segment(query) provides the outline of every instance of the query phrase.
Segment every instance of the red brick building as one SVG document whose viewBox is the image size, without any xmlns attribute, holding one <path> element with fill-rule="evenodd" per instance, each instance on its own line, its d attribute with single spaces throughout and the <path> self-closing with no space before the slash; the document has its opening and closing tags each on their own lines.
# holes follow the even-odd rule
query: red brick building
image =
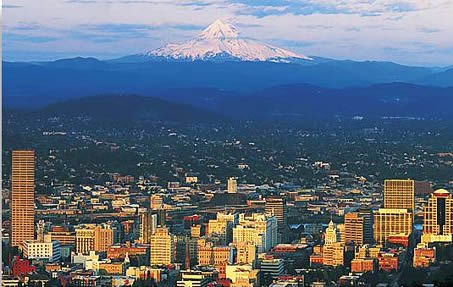
<svg viewBox="0 0 453 287">
<path fill-rule="evenodd" d="M 375 258 L 371 258 L 361 259 L 356 258 L 351 261 L 351 272 L 356 273 L 362 273 L 370 271 L 373 272 L 377 270 L 377 268 L 378 264 L 376 259 Z"/>
<path fill-rule="evenodd" d="M 383 270 L 389 272 L 394 271 L 398 271 L 400 267 L 400 258 L 399 254 L 390 252 L 381 252 L 378 254 L 378 258 L 379 270 Z"/>
<path fill-rule="evenodd" d="M 430 248 L 427 246 L 416 246 L 418 247 L 414 249 L 413 266 L 416 268 L 426 268 L 428 267 L 436 261 L 436 249 L 434 248 Z"/>
<path fill-rule="evenodd" d="M 399 245 L 405 248 L 407 248 L 409 244 L 409 235 L 399 234 L 401 235 L 389 235 L 387 239 L 387 243 L 392 244 Z"/>
</svg>

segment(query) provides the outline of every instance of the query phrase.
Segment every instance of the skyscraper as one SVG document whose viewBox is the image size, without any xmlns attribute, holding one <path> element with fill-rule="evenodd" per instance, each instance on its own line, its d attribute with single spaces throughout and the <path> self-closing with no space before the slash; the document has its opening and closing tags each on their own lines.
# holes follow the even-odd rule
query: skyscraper
<svg viewBox="0 0 453 287">
<path fill-rule="evenodd" d="M 140 223 L 139 227 L 140 233 L 139 241 L 140 243 L 149 244 L 151 239 L 151 236 L 155 231 L 158 225 L 158 216 L 157 214 L 153 214 L 149 209 L 148 211 L 141 214 L 140 215 Z"/>
<path fill-rule="evenodd" d="M 158 227 L 155 232 L 151 237 L 151 252 L 150 265 L 168 265 L 174 263 L 175 259 L 175 237 L 170 233 L 166 227 Z"/>
<path fill-rule="evenodd" d="M 414 180 L 404 180 L 393 179 L 389 180 L 384 180 L 384 208 L 389 209 L 408 209 L 409 212 L 414 212 L 415 207 L 414 202 L 415 184 Z"/>
<path fill-rule="evenodd" d="M 356 245 L 362 245 L 364 242 L 364 218 L 360 216 L 358 212 L 353 212 L 351 213 L 347 213 L 344 218 L 345 230 L 345 242 L 348 243 L 353 243 Z"/>
<path fill-rule="evenodd" d="M 266 197 L 265 209 L 265 213 L 272 216 L 272 215 L 276 217 L 277 218 L 278 226 L 279 230 L 283 230 L 286 225 L 287 221 L 287 212 L 286 203 L 284 199 L 280 197 L 268 197 L 267 199 Z"/>
<path fill-rule="evenodd" d="M 453 224 L 452 220 L 453 208 L 453 199 L 451 194 L 447 190 L 439 189 L 432 193 L 424 209 L 423 216 L 424 217 L 423 224 L 423 229 L 422 242 L 430 243 L 433 242 L 452 242 Z"/>
<path fill-rule="evenodd" d="M 17 246 L 22 249 L 25 240 L 34 240 L 34 201 L 35 197 L 34 193 L 35 189 L 35 153 L 31 150 L 17 150 L 12 152 L 12 165 L 11 188 L 11 246 Z"/>
<path fill-rule="evenodd" d="M 237 182 L 236 178 L 232 177 L 230 177 L 229 179 L 228 177 L 227 186 L 227 192 L 230 193 L 237 193 Z"/>
<path fill-rule="evenodd" d="M 374 242 L 373 235 L 373 212 L 371 208 L 369 207 L 362 207 L 357 210 L 359 216 L 363 218 L 364 222 L 364 243 L 371 244 Z"/>
<path fill-rule="evenodd" d="M 379 209 L 374 215 L 374 238 L 377 244 L 383 244 L 387 242 L 387 238 L 392 235 L 402 235 L 407 236 L 411 234 L 412 230 L 412 223 L 413 219 L 412 214 L 406 209 Z"/>
</svg>

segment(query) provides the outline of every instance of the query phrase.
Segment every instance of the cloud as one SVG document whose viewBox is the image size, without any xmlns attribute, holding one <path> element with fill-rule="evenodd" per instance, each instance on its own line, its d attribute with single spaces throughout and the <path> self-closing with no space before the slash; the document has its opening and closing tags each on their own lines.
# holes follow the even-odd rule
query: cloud
<svg viewBox="0 0 453 287">
<path fill-rule="evenodd" d="M 3 33 L 4 41 L 5 42 L 11 41 L 20 42 L 41 43 L 49 42 L 57 40 L 59 38 L 47 36 L 37 36 L 24 34 L 12 33 Z"/>
<path fill-rule="evenodd" d="M 90 4 L 97 3 L 97 1 L 95 0 L 68 0 L 64 2 L 69 3 L 84 4 Z"/>
<path fill-rule="evenodd" d="M 3 9 L 14 8 L 21 8 L 24 6 L 18 5 L 13 5 L 3 4 L 2 7 Z"/>
<path fill-rule="evenodd" d="M 312 46 L 319 43 L 307 41 L 299 40 L 290 40 L 272 39 L 267 39 L 266 42 L 273 43 L 276 45 L 281 45 L 281 46 L 293 48 L 298 47 L 305 47 Z"/>
<path fill-rule="evenodd" d="M 332 25 L 316 24 L 313 25 L 298 25 L 298 27 L 303 29 L 318 30 L 322 29 L 320 30 L 331 29 L 335 27 Z"/>
<path fill-rule="evenodd" d="M 24 56 L 26 50 L 41 53 L 41 58 L 46 52 L 56 56 L 67 55 L 125 55 L 156 48 L 171 42 L 179 43 L 194 37 L 205 27 L 217 18 L 228 19 L 236 25 L 243 36 L 291 49 L 298 53 L 335 58 L 363 60 L 367 59 L 396 61 L 402 63 L 412 63 L 423 57 L 424 62 L 453 64 L 450 49 L 453 45 L 451 34 L 453 30 L 453 2 L 448 0 L 44 0 L 34 1 L 4 0 L 4 7 L 16 7 L 21 9 L 10 9 L 4 13 L 2 21 L 5 38 L 3 43 L 5 58 L 15 54 Z M 417 41 L 431 46 L 414 45 Z"/>
<path fill-rule="evenodd" d="M 261 1 L 241 0 L 230 0 L 229 2 L 243 5 L 243 8 L 236 12 L 240 15 L 249 14 L 260 18 L 273 15 L 282 15 L 286 14 L 301 15 L 324 14 L 357 14 L 363 16 L 379 16 L 386 13 L 397 13 L 399 14 L 429 9 L 445 5 L 445 0 L 439 0 L 428 1 L 422 0 L 407 0 L 403 1 L 397 0 L 309 0 L 265 0 Z"/>
<path fill-rule="evenodd" d="M 417 31 L 423 33 L 430 33 L 428 34 L 433 33 L 440 32 L 441 30 L 441 29 L 430 27 L 417 27 Z"/>
</svg>

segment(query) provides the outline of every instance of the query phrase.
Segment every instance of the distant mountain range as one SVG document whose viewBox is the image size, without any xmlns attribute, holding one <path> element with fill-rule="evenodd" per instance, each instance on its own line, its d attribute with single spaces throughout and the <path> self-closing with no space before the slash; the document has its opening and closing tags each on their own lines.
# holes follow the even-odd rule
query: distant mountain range
<svg viewBox="0 0 453 287">
<path fill-rule="evenodd" d="M 331 120 L 337 117 L 347 118 L 360 117 L 368 118 L 391 117 L 399 117 L 453 119 L 453 88 L 443 88 L 422 86 L 400 83 L 374 85 L 369 87 L 336 89 L 322 88 L 310 85 L 291 85 L 279 86 L 248 93 L 230 92 L 214 89 L 171 89 L 157 93 L 153 96 L 121 95 L 109 95 L 85 97 L 54 103 L 42 108 L 34 109 L 24 113 L 36 118 L 43 119 L 54 117 L 87 117 L 95 121 L 132 124 L 138 121 L 160 121 L 186 123 L 210 123 L 240 120 Z"/>
<path fill-rule="evenodd" d="M 430 68 L 405 66 L 387 62 L 324 61 L 317 64 L 307 65 L 292 63 L 257 62 L 243 61 L 229 61 L 221 63 L 208 61 L 178 62 L 163 61 L 140 63 L 125 63 L 102 61 L 92 58 L 75 58 L 46 62 L 3 62 L 3 99 L 6 106 L 25 107 L 35 107 L 72 98 L 104 94 L 129 94 L 152 95 L 174 88 L 186 89 L 201 88 L 208 88 L 234 92 L 243 92 L 248 93 L 277 86 L 286 85 L 308 84 L 326 88 L 366 87 L 375 84 L 399 82 L 444 87 L 453 86 L 453 69 L 437 71 Z"/>
<path fill-rule="evenodd" d="M 234 118 L 264 118 L 288 115 L 296 116 L 349 115 L 451 115 L 452 97 L 453 77 L 453 67 L 435 68 L 406 66 L 390 62 L 336 60 L 302 55 L 280 48 L 242 37 L 235 27 L 217 20 L 195 38 L 183 44 L 171 44 L 149 52 L 108 60 L 80 57 L 44 62 L 3 62 L 3 101 L 6 108 L 41 109 L 51 104 L 54 110 L 72 114 L 84 111 L 98 117 L 103 115 L 107 118 L 122 113 L 122 109 L 127 107 L 135 111 L 123 120 L 135 120 L 142 117 L 166 120 L 178 120 L 167 116 L 173 113 L 181 114 L 188 119 L 204 121 L 206 117 L 197 118 L 201 112 L 206 112 L 208 118 L 213 119 L 221 115 Z M 132 94 L 150 97 L 146 98 L 136 96 L 86 99 L 86 96 Z M 122 103 L 132 97 L 129 106 Z M 106 112 L 96 114 L 96 108 Z M 109 101 L 104 106 L 101 101 Z"/>
</svg>

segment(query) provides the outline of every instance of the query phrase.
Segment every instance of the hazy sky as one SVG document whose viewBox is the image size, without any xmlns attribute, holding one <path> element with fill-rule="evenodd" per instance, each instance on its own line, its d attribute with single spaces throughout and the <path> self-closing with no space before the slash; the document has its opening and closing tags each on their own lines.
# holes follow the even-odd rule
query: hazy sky
<svg viewBox="0 0 453 287">
<path fill-rule="evenodd" d="M 408 0 L 404 1 L 386 0 L 197 0 L 4 0 L 2 12 L 3 28 L 3 57 L 7 60 L 39 60 L 78 56 L 92 56 L 105 59 L 147 51 L 172 42 L 182 42 L 196 36 L 200 30 L 218 18 L 231 22 L 238 28 L 243 36 L 279 46 L 303 54 L 343 59 L 364 60 L 383 60 L 414 65 L 431 65 L 444 66 L 453 65 L 453 0 Z"/>
</svg>

